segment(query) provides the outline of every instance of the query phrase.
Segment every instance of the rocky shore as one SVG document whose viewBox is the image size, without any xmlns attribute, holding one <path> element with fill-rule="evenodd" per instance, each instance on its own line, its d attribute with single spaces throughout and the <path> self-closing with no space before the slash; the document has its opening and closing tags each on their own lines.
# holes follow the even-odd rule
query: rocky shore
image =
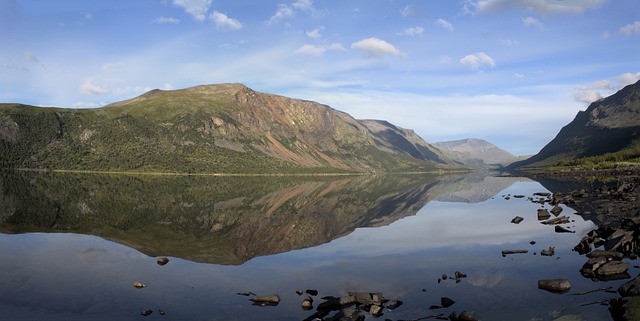
<svg viewBox="0 0 640 321">
<path fill-rule="evenodd" d="M 628 271 L 630 264 L 629 260 L 636 260 L 640 254 L 640 169 L 632 167 L 601 170 L 563 172 L 549 172 L 530 175 L 530 177 L 544 183 L 544 179 L 569 180 L 589 180 L 591 188 L 584 187 L 573 190 L 553 193 L 550 197 L 549 203 L 562 203 L 577 211 L 576 214 L 595 223 L 597 227 L 587 233 L 572 250 L 585 255 L 586 261 L 580 270 L 582 276 L 599 281 L 632 279 L 617 289 L 618 297 L 601 303 L 608 304 L 612 319 L 616 321 L 640 320 L 640 276 L 630 276 Z"/>
</svg>

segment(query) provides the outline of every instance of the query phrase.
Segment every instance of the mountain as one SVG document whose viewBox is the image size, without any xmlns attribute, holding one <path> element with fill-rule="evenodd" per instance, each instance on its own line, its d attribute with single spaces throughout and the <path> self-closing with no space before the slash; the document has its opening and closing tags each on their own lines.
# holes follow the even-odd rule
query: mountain
<svg viewBox="0 0 640 321">
<path fill-rule="evenodd" d="M 299 172 L 363 172 L 432 170 L 444 164 L 434 148 L 412 132 L 381 121 L 359 121 L 345 113 L 315 102 L 257 92 L 240 84 L 220 84 L 199 86 L 172 91 L 153 90 L 135 98 L 94 109 L 47 108 L 13 104 L 0 104 L 0 167 L 41 168 L 72 170 L 189 172 L 210 173 Z"/>
<path fill-rule="evenodd" d="M 640 131 L 640 81 L 634 84 L 626 86 L 615 94 L 592 103 L 585 111 L 579 111 L 574 120 L 560 130 L 556 137 L 550 142 L 537 154 L 526 160 L 514 163 L 511 167 L 538 166 L 552 165 L 572 160 L 603 155 L 613 153 L 626 153 L 636 155 L 639 146 L 638 135 Z"/>
<path fill-rule="evenodd" d="M 521 157 L 515 156 L 508 152 L 482 139 L 467 138 L 467 139 L 434 143 L 434 145 L 440 149 L 444 155 L 448 163 L 456 164 L 461 166 L 475 168 L 498 167 L 507 165 L 515 161 L 523 159 Z"/>
</svg>

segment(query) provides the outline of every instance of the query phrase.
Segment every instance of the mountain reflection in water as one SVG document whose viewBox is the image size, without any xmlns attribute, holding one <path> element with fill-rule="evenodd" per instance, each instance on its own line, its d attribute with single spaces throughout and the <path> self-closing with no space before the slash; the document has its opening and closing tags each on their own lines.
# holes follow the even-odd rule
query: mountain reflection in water
<svg viewBox="0 0 640 321">
<path fill-rule="evenodd" d="M 580 320 L 604 320 L 609 315 L 604 306 L 579 307 L 580 303 L 605 299 L 608 294 L 598 293 L 585 297 L 553 294 L 537 289 L 538 278 L 569 278 L 576 292 L 601 287 L 582 277 L 578 271 L 585 258 L 570 250 L 593 225 L 566 209 L 562 214 L 571 216 L 573 233 L 559 234 L 536 220 L 536 211 L 541 205 L 522 199 L 495 197 L 494 193 L 527 195 L 546 190 L 538 183 L 522 178 L 467 176 L 403 175 L 319 177 L 195 177 L 14 173 L 2 173 L 0 200 L 0 235 L 0 319 L 93 320 L 140 320 L 140 310 L 151 309 L 156 312 L 147 318 L 160 318 L 158 308 L 167 312 L 166 318 L 189 320 L 305 320 L 315 312 L 302 310 L 295 289 L 319 289 L 316 305 L 322 296 L 341 296 L 350 291 L 383 292 L 386 298 L 403 300 L 404 304 L 396 310 L 385 312 L 384 320 L 415 319 L 438 313 L 473 311 L 483 320 L 553 320 L 566 315 L 581 315 Z M 264 308 L 252 306 L 247 297 L 235 293 L 249 291 L 259 294 L 277 293 L 283 298 L 280 306 Z M 469 275 L 461 283 L 436 281 L 444 273 L 452 275 L 457 269 Z M 434 311 L 427 309 L 445 296 L 457 301 L 451 308 Z M 501 257 L 500 249 L 530 249 L 530 254 Z M 532 254 L 550 246 L 556 246 L 556 255 L 550 258 Z M 170 262 L 165 266 L 159 266 L 151 256 L 169 256 Z M 518 225 L 509 222 L 516 214 L 526 219 Z M 136 280 L 149 286 L 138 290 L 131 285 Z"/>
<path fill-rule="evenodd" d="M 413 215 L 430 200 L 449 198 L 465 186 L 470 186 L 469 181 L 459 177 L 427 175 L 400 175 L 321 177 L 264 177 L 140 176 L 52 173 L 46 174 L 20 173 L 13 175 L 5 175 L 2 179 L 0 232 L 7 233 L 44 232 L 70 232 L 95 235 L 135 248 L 151 256 L 163 255 L 179 257 L 198 262 L 238 265 L 256 256 L 269 255 L 318 245 L 348 234 L 360 227 L 384 226 L 406 216 Z M 498 188 L 493 181 L 489 189 L 474 176 L 474 189 L 463 193 L 468 200 L 486 199 L 488 190 L 502 190 L 509 181 L 501 180 Z"/>
</svg>

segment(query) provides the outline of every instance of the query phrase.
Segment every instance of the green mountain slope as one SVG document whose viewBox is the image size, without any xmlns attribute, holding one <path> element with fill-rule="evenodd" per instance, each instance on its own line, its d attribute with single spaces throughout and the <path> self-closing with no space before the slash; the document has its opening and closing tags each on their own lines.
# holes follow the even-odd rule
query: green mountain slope
<svg viewBox="0 0 640 321">
<path fill-rule="evenodd" d="M 40 168 L 70 170 L 189 172 L 206 173 L 305 172 L 327 172 L 346 171 L 350 172 L 433 170 L 442 160 L 404 152 L 402 148 L 382 148 L 380 142 L 387 146 L 396 144 L 387 137 L 381 137 L 360 122 L 347 114 L 318 103 L 256 92 L 240 84 L 223 84 L 202 86 L 170 91 L 153 90 L 138 97 L 96 109 L 45 108 L 13 104 L 0 104 L 0 165 L 5 168 Z M 423 140 L 420 145 L 429 146 Z"/>
<path fill-rule="evenodd" d="M 514 163 L 512 167 L 539 166 L 566 164 L 577 160 L 610 155 L 615 159 L 619 156 L 626 158 L 636 158 L 640 156 L 640 151 L 638 137 L 640 133 L 640 81 L 634 84 L 629 85 L 612 95 L 593 103 L 584 111 L 579 112 L 573 121 L 561 129 L 555 138 L 550 142 L 537 154 L 526 160 Z"/>
</svg>

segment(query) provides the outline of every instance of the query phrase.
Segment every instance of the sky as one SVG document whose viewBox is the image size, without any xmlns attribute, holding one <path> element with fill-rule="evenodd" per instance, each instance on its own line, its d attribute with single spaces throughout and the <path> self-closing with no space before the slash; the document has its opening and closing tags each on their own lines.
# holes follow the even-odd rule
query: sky
<svg viewBox="0 0 640 321">
<path fill-rule="evenodd" d="M 175 90 L 203 84 L 241 83 L 257 91 L 316 101 L 348 113 L 358 119 L 382 119 L 415 132 L 430 143 L 468 138 L 482 138 L 516 155 L 535 154 L 591 102 L 607 96 L 640 78 L 640 5 L 634 0 L 205 0 L 0 0 L 0 102 L 14 102 L 41 106 L 92 108 L 135 97 L 151 89 Z"/>
</svg>

